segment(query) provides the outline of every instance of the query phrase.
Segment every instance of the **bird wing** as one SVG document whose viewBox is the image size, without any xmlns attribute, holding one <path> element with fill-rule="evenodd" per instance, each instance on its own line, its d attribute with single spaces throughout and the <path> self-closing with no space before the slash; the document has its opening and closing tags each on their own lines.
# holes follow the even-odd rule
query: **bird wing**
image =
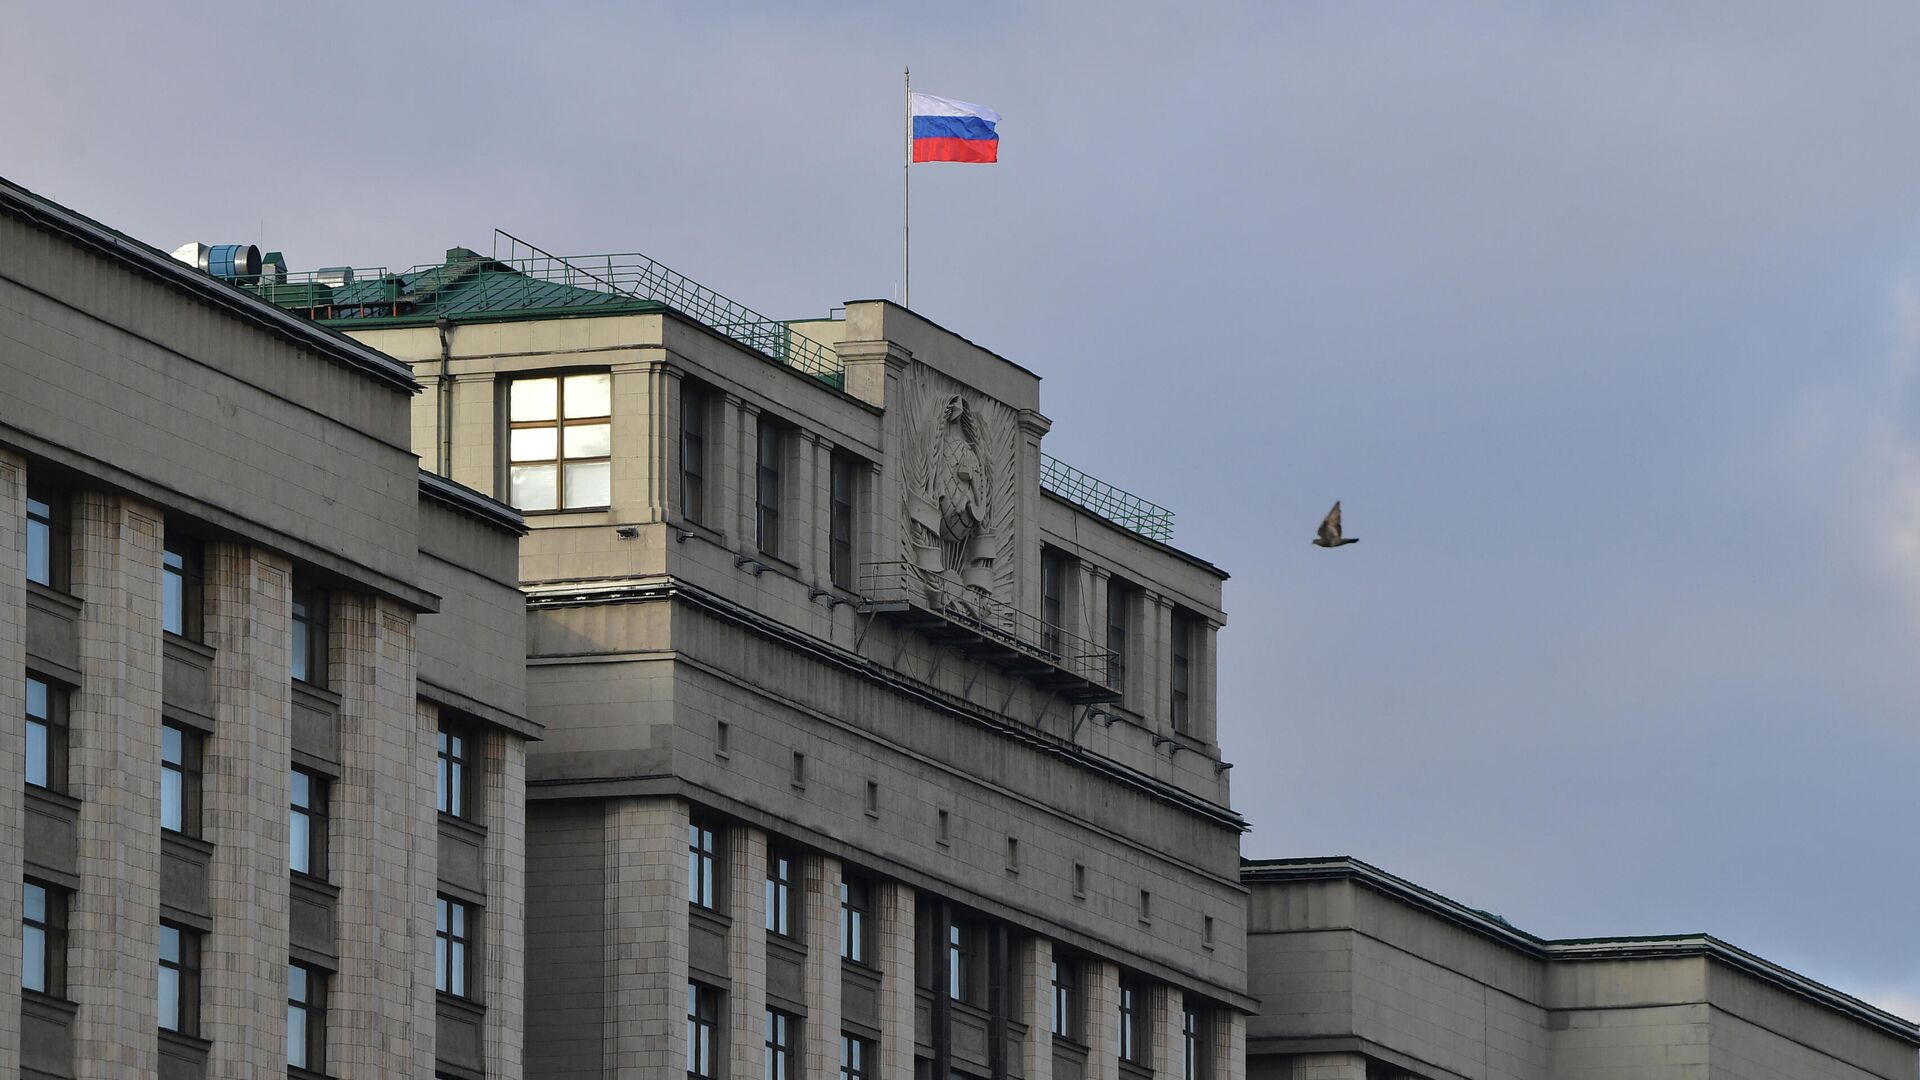
<svg viewBox="0 0 1920 1080">
<path fill-rule="evenodd" d="M 1337 542 L 1341 537 L 1341 506 L 1337 500 L 1333 507 L 1326 516 L 1320 526 L 1318 535 L 1323 540 L 1330 542 Z"/>
</svg>

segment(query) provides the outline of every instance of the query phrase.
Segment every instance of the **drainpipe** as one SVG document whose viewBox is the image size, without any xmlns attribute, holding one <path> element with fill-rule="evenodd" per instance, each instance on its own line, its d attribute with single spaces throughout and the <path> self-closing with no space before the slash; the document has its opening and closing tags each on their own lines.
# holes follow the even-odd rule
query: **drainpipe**
<svg viewBox="0 0 1920 1080">
<path fill-rule="evenodd" d="M 451 480 L 452 410 L 453 400 L 452 389 L 450 336 L 452 325 L 449 318 L 442 316 L 435 319 L 441 346 L 441 361 L 438 385 L 436 460 L 435 472 Z"/>
</svg>

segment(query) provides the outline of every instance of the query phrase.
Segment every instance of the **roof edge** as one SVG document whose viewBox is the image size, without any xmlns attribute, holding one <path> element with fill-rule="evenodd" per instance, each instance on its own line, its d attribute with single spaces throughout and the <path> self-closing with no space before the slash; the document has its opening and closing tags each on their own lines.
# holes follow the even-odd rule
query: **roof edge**
<svg viewBox="0 0 1920 1080">
<path fill-rule="evenodd" d="M 476 490 L 423 469 L 419 473 L 419 485 L 421 494 L 465 514 L 519 536 L 525 536 L 529 531 L 522 515 L 510 506 Z"/>
</svg>

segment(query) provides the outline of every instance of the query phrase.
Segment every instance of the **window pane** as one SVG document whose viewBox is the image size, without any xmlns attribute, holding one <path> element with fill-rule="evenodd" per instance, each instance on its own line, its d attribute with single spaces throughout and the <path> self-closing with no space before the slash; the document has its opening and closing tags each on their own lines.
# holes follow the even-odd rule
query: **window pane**
<svg viewBox="0 0 1920 1080">
<path fill-rule="evenodd" d="M 297 617 L 292 623 L 292 636 L 290 666 L 290 673 L 293 680 L 309 681 L 308 661 L 309 651 L 309 627 L 307 622 Z"/>
<path fill-rule="evenodd" d="M 510 492 L 512 504 L 518 508 L 530 510 L 548 510 L 557 508 L 557 468 L 552 465 L 538 466 L 513 466 L 510 470 Z"/>
<path fill-rule="evenodd" d="M 565 381 L 565 409 L 568 418 L 610 416 L 610 374 L 599 373 L 568 376 Z"/>
<path fill-rule="evenodd" d="M 447 959 L 447 940 L 443 937 L 437 937 L 435 945 L 436 975 L 436 990 L 445 992 L 449 989 L 447 977 L 448 972 Z"/>
<path fill-rule="evenodd" d="M 47 991 L 46 933 L 43 927 L 27 926 L 23 930 L 22 963 L 22 985 L 24 989 L 43 992 Z"/>
<path fill-rule="evenodd" d="M 27 684 L 27 716 L 45 719 L 49 717 L 49 690 L 47 684 L 37 679 L 29 678 Z"/>
<path fill-rule="evenodd" d="M 536 461 L 553 461 L 556 457 L 557 433 L 554 427 L 512 429 L 510 436 L 510 460 L 515 462 Z"/>
<path fill-rule="evenodd" d="M 290 838 L 289 867 L 292 872 L 309 873 L 311 868 L 310 857 L 310 820 L 304 812 L 296 811 L 290 814 Z"/>
<path fill-rule="evenodd" d="M 306 1007 L 289 1002 L 287 1016 L 287 1059 L 290 1066 L 304 1068 L 308 1067 L 307 1048 L 308 1044 L 307 1029 L 307 1012 Z"/>
<path fill-rule="evenodd" d="M 52 554 L 51 531 L 49 522 L 29 519 L 27 526 L 27 577 L 29 581 L 44 585 L 51 585 Z M 29 501 L 30 508 L 43 505 Z"/>
<path fill-rule="evenodd" d="M 308 972 L 303 968 L 297 965 L 289 965 L 289 1000 L 304 1003 L 308 1002 Z"/>
<path fill-rule="evenodd" d="M 178 832 L 183 830 L 184 807 L 183 792 L 183 776 L 178 770 L 170 768 L 163 768 L 162 774 L 161 803 L 161 823 L 164 829 Z"/>
<path fill-rule="evenodd" d="M 179 1030 L 180 1026 L 179 1002 L 180 998 L 180 974 L 177 969 L 162 967 L 158 974 L 158 1007 L 159 1027 L 165 1030 Z"/>
<path fill-rule="evenodd" d="M 565 456 L 570 459 L 608 456 L 610 452 L 610 424 L 597 424 L 571 425 L 565 428 Z"/>
<path fill-rule="evenodd" d="M 184 763 L 184 734 L 181 729 L 170 726 L 163 726 L 163 761 L 171 764 L 180 765 Z"/>
<path fill-rule="evenodd" d="M 45 724 L 35 720 L 28 720 L 26 726 L 26 742 L 27 756 L 25 774 L 25 782 L 31 786 L 48 787 L 48 730 Z"/>
<path fill-rule="evenodd" d="M 515 421 L 551 420 L 556 418 L 556 397 L 557 381 L 552 378 L 539 379 L 524 379 L 513 381 L 510 390 L 510 420 Z"/>
<path fill-rule="evenodd" d="M 311 808 L 311 790 L 312 780 L 311 775 L 300 771 L 296 771 L 291 774 L 291 797 L 292 805 L 304 808 Z"/>
<path fill-rule="evenodd" d="M 577 465 L 568 465 L 565 472 L 566 484 L 564 504 L 569 507 L 604 506 L 610 504 L 610 461 Z"/>
<path fill-rule="evenodd" d="M 451 945 L 450 968 L 450 992 L 457 996 L 466 997 L 466 945 L 456 941 Z"/>
<path fill-rule="evenodd" d="M 184 635 L 184 580 L 179 573 L 169 570 L 164 574 L 163 587 L 163 629 L 168 632 Z"/>
</svg>

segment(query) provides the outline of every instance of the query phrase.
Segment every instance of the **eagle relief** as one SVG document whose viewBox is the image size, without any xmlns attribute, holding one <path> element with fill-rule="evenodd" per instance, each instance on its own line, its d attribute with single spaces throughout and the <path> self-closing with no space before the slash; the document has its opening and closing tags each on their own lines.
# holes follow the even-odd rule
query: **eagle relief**
<svg viewBox="0 0 1920 1080">
<path fill-rule="evenodd" d="M 1012 540 L 1009 518 L 1015 508 L 1011 411 L 993 401 L 980 406 L 963 393 L 950 381 L 922 368 L 916 381 L 909 437 L 917 459 L 911 464 L 906 482 L 903 538 L 907 568 L 925 590 L 928 604 L 936 609 L 957 608 L 978 618 L 991 614 L 997 600 L 1006 600 L 1013 569 L 1006 547 Z"/>
</svg>

